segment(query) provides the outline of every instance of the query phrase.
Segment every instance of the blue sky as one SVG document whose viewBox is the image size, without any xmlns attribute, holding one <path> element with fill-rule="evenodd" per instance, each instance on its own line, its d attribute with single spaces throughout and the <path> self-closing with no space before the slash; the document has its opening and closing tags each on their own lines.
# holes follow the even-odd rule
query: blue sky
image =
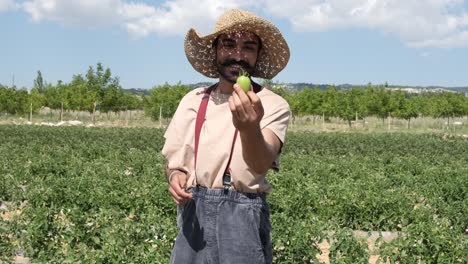
<svg viewBox="0 0 468 264">
<path fill-rule="evenodd" d="M 113 74 L 119 76 L 123 88 L 148 88 L 165 83 L 192 83 L 215 80 L 203 77 L 190 67 L 183 50 L 183 39 L 190 26 L 205 34 L 210 33 L 218 16 L 229 8 L 240 8 L 254 12 L 276 24 L 281 30 L 291 49 L 291 58 L 286 69 L 272 80 L 282 82 L 305 82 L 325 84 L 365 84 L 369 83 L 420 86 L 434 85 L 447 86 L 468 86 L 468 0 L 297 0 L 283 1 L 261 0 L 227 0 L 223 1 L 207 0 L 190 1 L 186 0 L 159 1 L 125 0 L 83 0 L 79 1 L 61 0 L 0 0 L 0 84 L 9 85 L 14 81 L 17 86 L 30 88 L 38 70 L 42 72 L 44 79 L 54 84 L 59 80 L 69 82 L 74 74 L 81 74 L 98 62 L 111 69 Z"/>
</svg>

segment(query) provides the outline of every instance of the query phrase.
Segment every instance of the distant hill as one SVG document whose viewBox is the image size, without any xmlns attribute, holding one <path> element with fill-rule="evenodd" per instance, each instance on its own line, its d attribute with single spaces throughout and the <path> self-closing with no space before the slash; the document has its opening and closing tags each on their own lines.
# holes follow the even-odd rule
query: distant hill
<svg viewBox="0 0 468 264">
<path fill-rule="evenodd" d="M 468 93 L 468 86 L 462 87 L 454 87 L 432 86 L 409 86 L 389 85 L 385 87 L 384 85 L 373 85 L 378 86 L 384 87 L 387 89 L 400 89 L 409 92 L 413 92 L 417 93 L 422 92 L 441 92 L 446 91 Z M 317 87 L 322 90 L 328 89 L 327 88 L 332 85 L 326 84 L 302 83 L 273 83 L 273 88 L 281 88 L 289 92 L 294 92 L 303 90 L 306 87 L 313 89 Z M 339 90 L 349 90 L 353 88 L 363 88 L 368 85 L 338 84 L 340 85 L 333 85 Z"/>
<path fill-rule="evenodd" d="M 425 92 L 441 92 L 445 91 L 460 92 L 468 94 L 468 86 L 460 87 L 454 87 L 432 86 L 416 86 L 394 85 L 389 85 L 384 88 L 391 89 L 400 89 L 405 91 L 414 93 Z M 306 87 L 313 88 L 317 87 L 322 90 L 324 90 L 331 86 L 330 84 L 299 83 L 275 83 L 271 84 L 273 88 L 281 88 L 288 92 L 295 92 L 303 90 Z M 131 88 L 129 89 L 124 89 L 124 91 L 132 94 L 139 95 L 143 94 L 147 95 L 151 94 L 149 89 L 135 88 Z M 334 85 L 339 90 L 349 90 L 356 87 L 361 88 L 366 87 L 368 84 L 360 85 L 344 84 Z M 192 89 L 204 86 L 210 86 L 215 82 L 198 82 L 200 83 L 186 84 Z M 385 85 L 377 85 L 383 87 Z"/>
<path fill-rule="evenodd" d="M 215 83 L 213 82 L 198 82 L 200 83 L 191 84 L 187 85 L 191 88 L 189 89 L 194 89 L 199 87 L 203 87 L 210 86 Z"/>
<path fill-rule="evenodd" d="M 150 91 L 149 89 L 135 88 L 129 88 L 127 89 L 123 89 L 123 91 L 129 93 L 133 95 L 142 95 L 142 94 L 146 95 L 150 95 Z"/>
</svg>

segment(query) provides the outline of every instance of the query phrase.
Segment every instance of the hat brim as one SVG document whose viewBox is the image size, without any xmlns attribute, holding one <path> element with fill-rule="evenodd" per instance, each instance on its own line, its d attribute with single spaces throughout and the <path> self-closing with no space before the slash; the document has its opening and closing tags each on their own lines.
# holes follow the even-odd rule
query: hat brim
<svg viewBox="0 0 468 264">
<path fill-rule="evenodd" d="M 219 74 L 217 70 L 215 62 L 216 54 L 213 46 L 213 42 L 219 35 L 231 32 L 248 31 L 256 34 L 262 40 L 262 47 L 260 51 L 254 71 L 250 76 L 267 79 L 271 79 L 279 73 L 288 63 L 290 56 L 289 48 L 280 31 L 270 22 L 264 19 L 258 17 L 254 17 L 241 22 L 234 22 L 208 35 L 202 36 L 193 28 L 189 30 L 186 36 L 184 47 L 187 58 L 195 70 L 208 77 L 213 78 L 218 78 Z"/>
</svg>

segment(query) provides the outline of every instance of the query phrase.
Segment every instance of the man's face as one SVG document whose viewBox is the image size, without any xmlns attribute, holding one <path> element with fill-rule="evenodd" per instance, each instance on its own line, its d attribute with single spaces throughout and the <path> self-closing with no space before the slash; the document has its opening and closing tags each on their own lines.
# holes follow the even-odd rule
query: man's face
<svg viewBox="0 0 468 264">
<path fill-rule="evenodd" d="M 218 71 L 223 78 L 233 83 L 235 83 L 238 76 L 244 71 L 251 75 L 253 72 L 256 64 L 260 46 L 260 40 L 254 33 L 248 32 L 233 32 L 231 33 L 223 34 L 219 36 L 216 47 L 216 64 Z"/>
</svg>

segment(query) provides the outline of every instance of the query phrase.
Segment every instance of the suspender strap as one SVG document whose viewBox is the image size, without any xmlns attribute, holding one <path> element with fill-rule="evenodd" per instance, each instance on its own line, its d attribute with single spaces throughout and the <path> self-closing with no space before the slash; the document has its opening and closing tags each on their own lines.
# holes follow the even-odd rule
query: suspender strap
<svg viewBox="0 0 468 264">
<path fill-rule="evenodd" d="M 211 93 L 214 88 L 216 88 L 217 84 L 210 86 L 205 92 L 200 104 L 197 115 L 195 127 L 195 136 L 194 157 L 194 167 L 196 170 L 197 162 L 197 155 L 198 151 L 199 141 L 201 130 L 202 127 L 205 119 L 207 107 L 209 99 Z"/>
<path fill-rule="evenodd" d="M 208 105 L 209 99 L 211 92 L 218 86 L 216 84 L 209 87 L 205 92 L 200 104 L 197 115 L 195 127 L 195 135 L 194 158 L 194 165 L 195 171 L 197 166 L 197 159 L 199 143 L 200 136 L 202 127 L 205 120 L 207 107 Z M 233 153 L 234 147 L 238 132 L 236 128 L 234 135 L 229 158 L 225 171 L 225 175 L 226 174 L 230 175 L 230 165 Z"/>
</svg>

